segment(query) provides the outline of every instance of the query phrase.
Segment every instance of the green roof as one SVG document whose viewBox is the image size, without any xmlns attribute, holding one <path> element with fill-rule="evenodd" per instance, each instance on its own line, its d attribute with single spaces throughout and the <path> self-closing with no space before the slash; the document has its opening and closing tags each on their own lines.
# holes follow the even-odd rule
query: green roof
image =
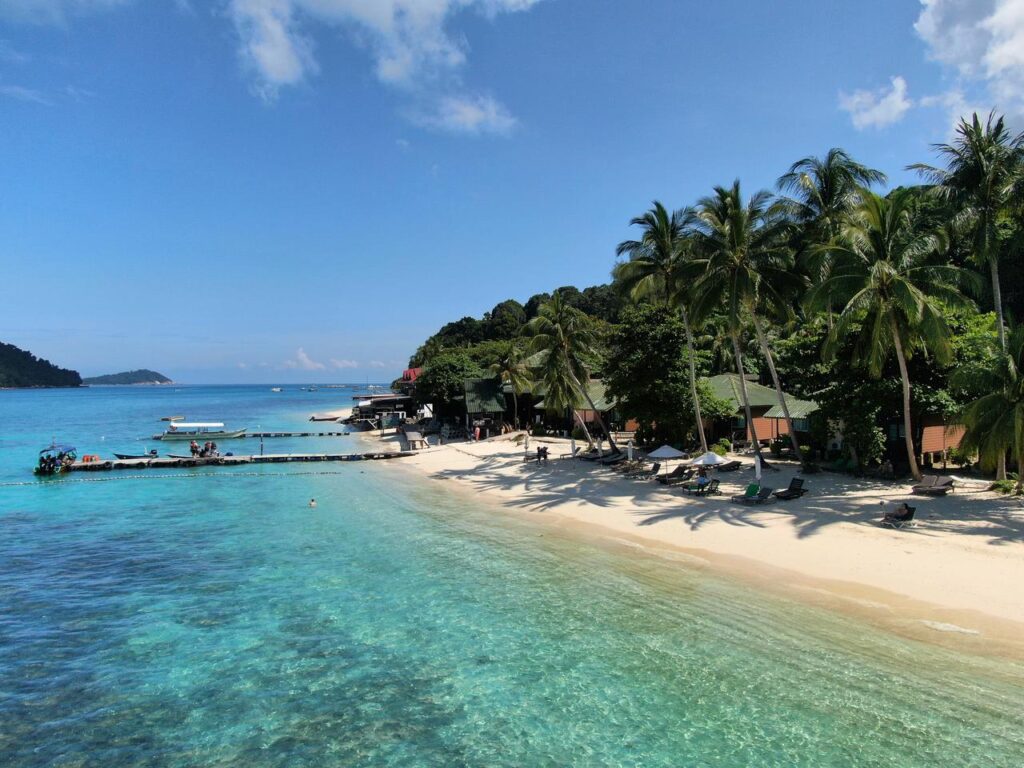
<svg viewBox="0 0 1024 768">
<path fill-rule="evenodd" d="M 819 410 L 819 406 L 815 402 L 801 400 L 787 396 L 786 401 L 792 419 L 805 419 Z M 780 405 L 775 405 L 763 415 L 767 418 L 781 419 L 785 417 L 784 413 Z"/>
<path fill-rule="evenodd" d="M 743 407 L 740 388 L 739 376 L 735 374 L 721 374 L 705 379 L 715 396 L 720 399 L 732 402 L 738 413 Z M 749 405 L 754 408 L 777 406 L 778 400 L 775 390 L 748 380 L 746 384 L 746 388 Z"/>
<path fill-rule="evenodd" d="M 505 400 L 500 380 L 496 378 L 470 379 L 464 381 L 464 388 L 467 413 L 503 413 L 505 409 Z"/>
<path fill-rule="evenodd" d="M 616 407 L 617 403 L 614 399 L 609 396 L 603 382 L 599 380 L 589 380 L 587 388 L 587 392 L 596 409 L 600 412 L 607 412 L 612 410 Z M 542 400 L 534 404 L 535 409 L 545 409 L 545 404 Z M 589 410 L 590 406 L 585 401 L 579 408 L 579 410 Z"/>
</svg>

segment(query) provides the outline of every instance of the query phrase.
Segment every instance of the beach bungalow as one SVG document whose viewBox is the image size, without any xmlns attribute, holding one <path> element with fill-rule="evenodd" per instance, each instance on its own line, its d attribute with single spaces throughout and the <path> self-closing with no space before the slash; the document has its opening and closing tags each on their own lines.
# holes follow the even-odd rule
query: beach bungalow
<svg viewBox="0 0 1024 768">
<path fill-rule="evenodd" d="M 788 434 L 785 418 L 775 389 L 747 379 L 746 389 L 755 431 L 760 442 L 769 441 Z M 735 410 L 730 420 L 711 425 L 714 437 L 726 437 L 739 442 L 748 442 L 752 439 L 750 430 L 747 424 L 738 374 L 722 374 L 710 377 L 705 380 L 716 397 L 734 404 Z M 799 399 L 791 395 L 784 393 L 797 434 L 810 431 L 809 417 L 819 410 L 817 404 Z"/>
<path fill-rule="evenodd" d="M 467 431 L 471 433 L 478 427 L 484 432 L 500 435 L 505 416 L 507 404 L 501 381 L 496 378 L 487 378 L 468 379 L 463 382 L 465 414 Z"/>
</svg>

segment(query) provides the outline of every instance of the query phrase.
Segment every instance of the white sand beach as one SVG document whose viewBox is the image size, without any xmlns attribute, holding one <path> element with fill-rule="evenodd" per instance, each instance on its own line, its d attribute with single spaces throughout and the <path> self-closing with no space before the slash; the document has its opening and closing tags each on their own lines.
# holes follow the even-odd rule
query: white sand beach
<svg viewBox="0 0 1024 768">
<path fill-rule="evenodd" d="M 881 483 L 827 472 L 806 475 L 809 493 L 800 499 L 753 506 L 730 502 L 754 477 L 751 457 L 741 471 L 721 474 L 722 495 L 703 499 L 649 480 L 638 480 L 590 462 L 558 458 L 569 449 L 566 441 L 544 439 L 552 457 L 547 463 L 525 462 L 523 446 L 506 439 L 432 447 L 391 466 L 399 471 L 413 469 L 458 491 L 501 502 L 506 508 L 544 517 L 561 527 L 580 526 L 654 551 L 684 553 L 692 563 L 727 571 L 761 586 L 866 617 L 900 632 L 934 642 L 979 645 L 978 650 L 1024 656 L 1024 504 L 987 492 L 983 483 L 961 483 L 953 494 L 939 498 L 912 496 L 909 483 Z M 917 526 L 896 531 L 876 525 L 883 512 L 904 500 L 917 507 Z M 779 470 L 765 472 L 764 484 L 784 489 L 798 467 L 778 464 Z M 531 439 L 531 453 L 539 443 Z"/>
</svg>

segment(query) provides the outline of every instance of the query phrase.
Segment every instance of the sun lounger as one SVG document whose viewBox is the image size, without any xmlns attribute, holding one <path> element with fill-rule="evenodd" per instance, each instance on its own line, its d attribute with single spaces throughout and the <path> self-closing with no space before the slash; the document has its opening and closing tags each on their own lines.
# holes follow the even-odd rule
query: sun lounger
<svg viewBox="0 0 1024 768">
<path fill-rule="evenodd" d="M 954 479 L 947 476 L 938 476 L 930 475 L 923 478 L 921 482 L 912 487 L 912 492 L 917 495 L 927 495 L 940 496 L 954 490 Z"/>
<path fill-rule="evenodd" d="M 579 454 L 577 458 L 584 461 L 597 461 L 611 456 L 615 453 L 612 450 L 606 453 L 594 451 L 587 451 L 589 452 Z"/>
<path fill-rule="evenodd" d="M 720 493 L 719 488 L 719 479 L 712 479 L 710 482 L 703 486 L 698 488 L 695 493 L 699 496 L 705 496 L 714 495 Z"/>
<path fill-rule="evenodd" d="M 743 495 L 732 496 L 731 501 L 736 502 L 744 502 L 756 498 L 760 489 L 760 485 L 757 483 L 753 483 L 748 485 Z"/>
<path fill-rule="evenodd" d="M 807 490 L 803 487 L 804 483 L 804 478 L 792 478 L 788 488 L 775 492 L 775 497 L 782 500 L 789 500 L 801 497 Z"/>
<path fill-rule="evenodd" d="M 666 484 L 670 484 L 673 480 L 680 482 L 688 478 L 692 472 L 691 468 L 681 465 L 679 465 L 670 472 L 656 478 L 659 483 Z"/>
<path fill-rule="evenodd" d="M 887 512 L 879 522 L 880 525 L 899 529 L 912 524 L 915 514 L 917 508 L 906 505 L 902 507 L 893 512 Z"/>
<path fill-rule="evenodd" d="M 774 489 L 765 486 L 760 488 L 756 495 L 752 497 L 739 499 L 740 503 L 751 504 L 761 504 L 770 501 Z"/>
<path fill-rule="evenodd" d="M 626 461 L 628 457 L 626 453 L 620 452 L 611 454 L 600 460 L 600 464 L 604 466 L 613 466 Z"/>
<path fill-rule="evenodd" d="M 743 466 L 741 461 L 736 460 L 732 460 L 716 467 L 717 471 L 721 472 L 725 472 L 734 471 L 739 469 Z"/>
<path fill-rule="evenodd" d="M 638 479 L 649 479 L 657 476 L 660 471 L 661 466 L 661 462 L 655 462 L 650 468 L 641 470 L 632 474 L 631 476 Z"/>
<path fill-rule="evenodd" d="M 580 446 L 576 446 L 571 452 L 567 453 L 560 454 L 559 459 L 576 458 L 579 454 L 581 450 Z"/>
</svg>

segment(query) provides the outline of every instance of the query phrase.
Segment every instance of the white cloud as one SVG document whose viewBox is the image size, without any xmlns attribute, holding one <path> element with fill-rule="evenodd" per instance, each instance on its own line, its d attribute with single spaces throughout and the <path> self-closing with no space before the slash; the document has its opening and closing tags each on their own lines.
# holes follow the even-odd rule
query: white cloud
<svg viewBox="0 0 1024 768">
<path fill-rule="evenodd" d="M 980 92 L 969 101 L 985 101 L 1016 118 L 1024 120 L 1024 0 L 922 0 L 923 8 L 915 25 L 916 31 L 927 45 L 929 57 L 952 69 L 958 79 L 952 93 L 983 89 L 985 99 Z M 969 104 L 965 97 L 959 104 L 952 99 L 946 99 L 954 119 L 960 118 Z"/>
<path fill-rule="evenodd" d="M 308 371 L 325 370 L 326 366 L 322 363 L 311 359 L 301 346 L 296 352 L 295 358 L 285 361 L 284 367 L 290 369 L 295 369 Z"/>
<path fill-rule="evenodd" d="M 450 132 L 476 135 L 486 134 L 509 135 L 517 125 L 517 121 L 503 105 L 490 96 L 479 95 L 477 96 L 450 96 L 442 97 L 430 112 L 416 117 L 416 121 L 425 126 Z"/>
<path fill-rule="evenodd" d="M 21 101 L 34 103 L 42 105 L 50 106 L 54 103 L 46 94 L 38 90 L 16 85 L 0 85 L 0 96 L 6 97 Z"/>
<path fill-rule="evenodd" d="M 359 367 L 359 362 L 354 360 L 342 359 L 336 359 L 332 358 L 330 361 L 331 366 L 335 369 L 339 370 L 344 369 L 351 369 Z"/>
<path fill-rule="evenodd" d="M 0 18 L 22 22 L 44 24 L 61 24 L 70 16 L 105 10 L 131 2 L 133 0 L 0 0 Z"/>
<path fill-rule="evenodd" d="M 448 22 L 461 11 L 473 8 L 488 16 L 527 10 L 541 0 L 231 0 L 228 9 L 240 38 L 240 54 L 257 79 L 256 90 L 266 97 L 273 97 L 281 87 L 295 85 L 318 70 L 306 28 L 318 23 L 348 31 L 354 41 L 370 51 L 379 81 L 407 89 L 424 87 L 436 89 L 436 84 L 465 63 L 467 44 L 448 30 Z M 506 133 L 514 122 L 506 109 L 492 99 L 477 97 L 441 98 L 433 126 L 465 132 Z"/>
<path fill-rule="evenodd" d="M 378 360 L 373 360 L 369 362 L 368 367 L 378 369 L 387 367 L 387 364 L 382 361 Z"/>
<path fill-rule="evenodd" d="M 850 113 L 854 127 L 860 130 L 867 128 L 881 128 L 900 121 L 913 104 L 907 97 L 907 83 L 903 77 L 897 76 L 891 79 L 891 87 L 874 91 L 858 90 L 851 94 L 840 94 L 840 108 Z"/>
</svg>

